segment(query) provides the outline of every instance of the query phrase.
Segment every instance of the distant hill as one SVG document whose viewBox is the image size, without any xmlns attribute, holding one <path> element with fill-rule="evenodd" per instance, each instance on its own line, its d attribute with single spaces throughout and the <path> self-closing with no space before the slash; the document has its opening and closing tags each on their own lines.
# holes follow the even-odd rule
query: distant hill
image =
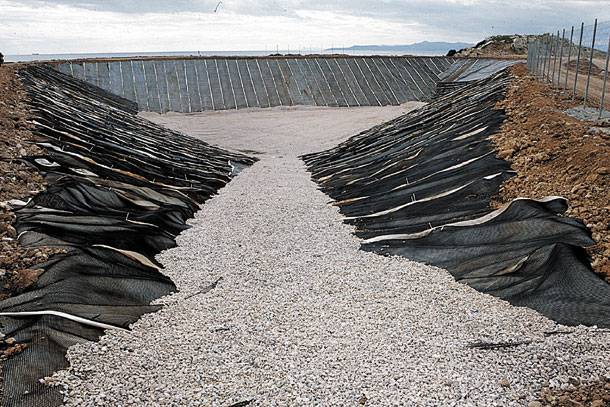
<svg viewBox="0 0 610 407">
<path fill-rule="evenodd" d="M 371 53 L 372 52 L 406 54 L 404 53 L 415 54 L 420 53 L 445 55 L 448 51 L 453 49 L 458 50 L 470 47 L 474 44 L 455 42 L 434 42 L 425 41 L 417 43 L 404 45 L 355 45 L 348 48 L 335 48 L 327 49 L 327 51 L 334 52 L 347 52 L 347 51 Z"/>
</svg>

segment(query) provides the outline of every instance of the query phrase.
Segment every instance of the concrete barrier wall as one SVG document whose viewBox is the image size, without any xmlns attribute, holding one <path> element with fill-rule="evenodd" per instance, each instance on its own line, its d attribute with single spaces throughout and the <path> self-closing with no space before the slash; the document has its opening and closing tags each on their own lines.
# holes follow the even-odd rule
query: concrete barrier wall
<svg viewBox="0 0 610 407">
<path fill-rule="evenodd" d="M 99 61 L 74 61 L 62 63 L 55 66 L 59 71 L 68 74 L 138 103 L 140 110 L 160 112 L 190 112 L 261 107 L 304 105 L 321 106 L 373 106 L 396 105 L 410 101 L 427 101 L 433 96 L 441 75 L 454 65 L 463 65 L 465 60 L 437 57 L 264 57 L 260 58 L 217 58 Z"/>
</svg>

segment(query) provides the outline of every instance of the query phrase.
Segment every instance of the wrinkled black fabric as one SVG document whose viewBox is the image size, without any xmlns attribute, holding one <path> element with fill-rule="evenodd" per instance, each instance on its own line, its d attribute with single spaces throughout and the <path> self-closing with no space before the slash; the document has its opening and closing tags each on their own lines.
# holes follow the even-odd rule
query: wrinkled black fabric
<svg viewBox="0 0 610 407">
<path fill-rule="evenodd" d="M 34 131 L 42 140 L 37 144 L 45 150 L 45 155 L 28 157 L 27 161 L 43 173 L 48 184 L 47 190 L 36 195 L 23 207 L 17 210 L 15 224 L 21 245 L 28 247 L 48 246 L 62 248 L 66 251 L 35 267 L 43 271 L 38 280 L 23 293 L 0 302 L 0 312 L 61 312 L 98 323 L 127 328 L 145 313 L 156 311 L 160 307 L 149 305 L 152 301 L 175 291 L 176 287 L 162 272 L 154 256 L 161 251 L 175 246 L 175 237 L 188 227 L 185 222 L 212 196 L 243 168 L 255 162 L 254 158 L 213 147 L 204 142 L 154 124 L 138 117 L 135 104 L 44 66 L 31 66 L 17 72 L 31 99 L 31 111 Z M 40 316 L 0 317 L 0 327 L 3 333 L 28 346 L 4 364 L 4 406 L 58 406 L 63 400 L 58 390 L 40 383 L 40 379 L 68 366 L 65 353 L 69 346 L 97 338 L 103 333 L 102 329 L 49 314 Z"/>
<path fill-rule="evenodd" d="M 320 189 L 332 197 L 349 224 L 354 225 L 357 236 L 365 239 L 362 249 L 388 255 L 399 255 L 417 261 L 445 268 L 458 280 L 479 290 L 507 300 L 516 305 L 530 307 L 563 324 L 610 326 L 610 286 L 592 271 L 589 258 L 583 248 L 593 244 L 589 231 L 580 221 L 566 217 L 567 202 L 562 198 L 550 198 L 540 201 L 525 199 L 516 200 L 496 213 L 490 204 L 502 184 L 514 174 L 508 163 L 498 158 L 489 137 L 497 132 L 505 119 L 505 112 L 494 107 L 504 96 L 510 76 L 505 70 L 480 81 L 441 84 L 434 101 L 425 107 L 361 133 L 329 150 L 303 157 Z"/>
</svg>

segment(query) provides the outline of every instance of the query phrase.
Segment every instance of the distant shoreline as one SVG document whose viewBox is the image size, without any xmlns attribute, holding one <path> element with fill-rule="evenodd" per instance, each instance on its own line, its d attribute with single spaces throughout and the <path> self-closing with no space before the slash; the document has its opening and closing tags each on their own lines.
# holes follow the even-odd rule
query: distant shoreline
<svg viewBox="0 0 610 407">
<path fill-rule="evenodd" d="M 357 56 L 357 55 L 366 56 L 380 55 L 385 56 L 395 55 L 444 56 L 447 52 L 416 52 L 385 51 L 382 49 L 361 50 L 340 49 L 317 50 L 313 50 L 245 51 L 187 51 L 165 52 L 127 52 L 105 53 L 76 53 L 40 54 L 5 55 L 5 62 L 24 62 L 66 60 L 99 59 L 147 57 L 196 57 L 200 56 L 205 57 L 214 57 L 212 56 L 225 57 L 233 56 L 242 57 L 254 57 L 267 56 L 276 54 L 289 55 L 310 55 L 315 54 L 328 55 L 338 53 Z"/>
</svg>

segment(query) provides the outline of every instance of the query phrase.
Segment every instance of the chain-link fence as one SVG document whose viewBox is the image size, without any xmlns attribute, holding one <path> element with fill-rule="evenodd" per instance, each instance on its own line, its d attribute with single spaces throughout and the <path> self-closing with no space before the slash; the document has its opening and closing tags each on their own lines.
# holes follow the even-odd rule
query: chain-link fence
<svg viewBox="0 0 610 407">
<path fill-rule="evenodd" d="M 610 22 L 599 23 L 596 19 L 593 25 L 587 26 L 583 23 L 579 26 L 561 30 L 556 33 L 542 35 L 530 41 L 528 51 L 528 69 L 542 80 L 547 81 L 566 92 L 571 94 L 573 98 L 581 100 L 585 106 L 599 108 L 599 118 L 608 113 L 610 109 L 610 91 L 608 81 L 608 76 L 610 49 Z"/>
</svg>

